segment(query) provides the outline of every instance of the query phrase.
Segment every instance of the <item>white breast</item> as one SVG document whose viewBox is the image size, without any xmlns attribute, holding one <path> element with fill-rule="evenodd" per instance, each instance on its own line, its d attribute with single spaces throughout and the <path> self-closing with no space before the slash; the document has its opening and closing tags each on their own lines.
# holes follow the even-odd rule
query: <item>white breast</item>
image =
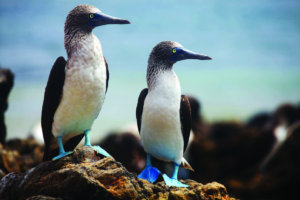
<svg viewBox="0 0 300 200">
<path fill-rule="evenodd" d="M 163 160 L 173 161 L 180 164 L 183 153 L 183 138 L 181 133 L 180 116 L 179 112 L 180 108 L 180 100 L 181 94 L 179 81 L 174 71 L 170 71 L 166 71 L 159 74 L 155 84 L 155 87 L 150 89 L 144 103 L 141 128 L 141 137 L 143 145 L 146 151 L 147 152 L 156 157 Z"/>
<path fill-rule="evenodd" d="M 78 50 L 72 54 L 67 63 L 66 70 L 65 69 L 66 74 L 62 98 L 59 106 L 55 114 L 52 129 L 54 135 L 56 136 L 68 134 L 79 134 L 86 130 L 91 128 L 93 121 L 95 120 L 99 113 L 105 98 L 106 84 L 106 68 L 104 58 L 102 54 L 101 44 L 97 38 L 92 34 L 90 37 L 84 38 L 80 42 Z"/>
</svg>

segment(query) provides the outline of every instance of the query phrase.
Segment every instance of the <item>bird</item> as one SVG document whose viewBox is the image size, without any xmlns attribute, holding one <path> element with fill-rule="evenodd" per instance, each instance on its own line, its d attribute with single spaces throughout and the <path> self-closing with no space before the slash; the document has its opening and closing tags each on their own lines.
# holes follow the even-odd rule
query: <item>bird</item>
<svg viewBox="0 0 300 200">
<path fill-rule="evenodd" d="M 185 168 L 192 169 L 188 162 L 183 158 L 183 154 L 187 146 L 189 138 L 191 126 L 191 110 L 187 96 L 181 94 L 181 87 L 177 76 L 172 67 L 176 62 L 187 59 L 212 60 L 209 56 L 198 54 L 186 49 L 179 43 L 172 41 L 162 41 L 155 46 L 149 56 L 146 79 L 148 88 L 143 89 L 139 95 L 136 110 L 136 116 L 138 128 L 140 134 L 143 147 L 147 155 L 146 167 L 137 177 L 147 180 L 152 183 L 156 181 L 161 172 L 157 168 L 152 166 L 151 161 L 151 156 L 163 161 L 174 162 L 174 168 L 172 178 L 163 173 L 163 178 L 167 186 L 186 187 L 190 187 L 178 181 L 177 175 L 181 163 Z"/>
<path fill-rule="evenodd" d="M 105 156 L 110 156 L 107 152 L 98 146 L 91 146 L 90 140 L 90 130 L 102 107 L 108 87 L 109 75 L 108 65 L 103 55 L 101 44 L 98 38 L 92 32 L 94 28 L 100 26 L 108 24 L 130 24 L 129 20 L 113 17 L 105 14 L 95 7 L 91 5 L 79 5 L 70 11 L 66 19 L 64 27 L 64 44 L 68 57 L 67 62 L 62 56 L 57 58 L 51 70 L 45 90 L 42 111 L 41 121 L 45 146 L 44 161 L 52 159 L 56 160 L 70 154 L 73 150 L 85 135 L 85 146 L 90 146 L 99 153 Z"/>
</svg>

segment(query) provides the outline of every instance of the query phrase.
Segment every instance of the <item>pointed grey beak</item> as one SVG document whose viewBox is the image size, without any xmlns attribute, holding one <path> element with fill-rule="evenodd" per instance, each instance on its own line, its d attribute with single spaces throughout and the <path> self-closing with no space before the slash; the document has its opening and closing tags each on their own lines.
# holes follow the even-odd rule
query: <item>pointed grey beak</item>
<svg viewBox="0 0 300 200">
<path fill-rule="evenodd" d="M 105 14 L 101 12 L 102 13 L 97 13 L 93 14 L 93 17 L 91 17 L 88 23 L 88 25 L 94 27 L 109 24 L 129 24 L 131 23 L 127 20 L 115 17 L 108 15 Z"/>
</svg>

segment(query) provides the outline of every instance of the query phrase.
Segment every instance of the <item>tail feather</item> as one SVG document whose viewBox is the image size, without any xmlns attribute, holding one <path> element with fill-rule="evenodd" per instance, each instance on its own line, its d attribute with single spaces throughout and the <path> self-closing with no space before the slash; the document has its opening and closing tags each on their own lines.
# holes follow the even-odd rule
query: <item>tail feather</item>
<svg viewBox="0 0 300 200">
<path fill-rule="evenodd" d="M 181 163 L 181 165 L 180 166 L 186 169 L 190 170 L 194 172 L 194 170 L 191 166 L 186 160 L 183 156 Z"/>
</svg>

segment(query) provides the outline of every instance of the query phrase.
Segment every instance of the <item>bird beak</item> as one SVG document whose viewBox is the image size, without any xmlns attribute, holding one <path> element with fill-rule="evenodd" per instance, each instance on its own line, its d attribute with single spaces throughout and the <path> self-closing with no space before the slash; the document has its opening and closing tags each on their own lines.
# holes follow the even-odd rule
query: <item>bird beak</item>
<svg viewBox="0 0 300 200">
<path fill-rule="evenodd" d="M 89 20 L 89 25 L 94 27 L 109 24 L 129 24 L 131 23 L 127 20 L 107 15 L 101 12 L 97 13 L 95 13 L 93 18 Z"/>
<path fill-rule="evenodd" d="M 179 56 L 180 61 L 181 60 L 188 59 L 192 59 L 207 60 L 212 60 L 212 58 L 208 56 L 200 54 L 190 51 L 186 49 L 182 49 L 182 51 Z"/>
</svg>

